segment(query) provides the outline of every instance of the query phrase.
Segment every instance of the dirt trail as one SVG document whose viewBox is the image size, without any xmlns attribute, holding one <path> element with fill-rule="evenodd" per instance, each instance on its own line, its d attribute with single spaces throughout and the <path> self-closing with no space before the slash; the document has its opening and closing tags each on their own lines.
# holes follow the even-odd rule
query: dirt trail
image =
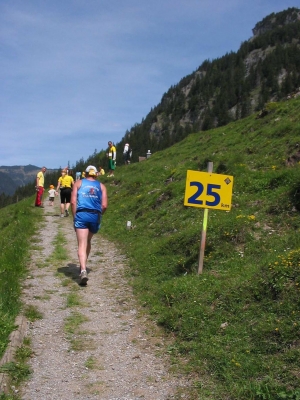
<svg viewBox="0 0 300 400">
<path fill-rule="evenodd" d="M 91 255 L 88 263 L 89 281 L 86 287 L 79 287 L 78 273 L 77 244 L 71 217 L 60 218 L 57 198 L 56 205 L 52 207 L 45 205 L 44 213 L 46 222 L 38 234 L 39 244 L 33 246 L 30 270 L 23 291 L 23 300 L 26 305 L 33 305 L 43 314 L 43 318 L 29 324 L 27 332 L 32 341 L 33 356 L 30 360 L 30 366 L 33 372 L 31 378 L 21 387 L 20 394 L 22 400 L 83 400 L 87 399 L 108 400 L 149 400 L 188 399 L 188 382 L 181 376 L 170 373 L 166 356 L 157 354 L 165 344 L 154 328 L 139 312 L 130 288 L 123 275 L 126 259 L 115 246 L 101 237 L 101 231 L 93 238 Z M 59 231 L 63 234 L 67 240 L 69 259 L 59 265 L 53 257 L 54 247 L 53 240 Z M 76 321 L 85 320 L 76 327 Z M 69 329 L 65 328 L 68 322 Z"/>
</svg>

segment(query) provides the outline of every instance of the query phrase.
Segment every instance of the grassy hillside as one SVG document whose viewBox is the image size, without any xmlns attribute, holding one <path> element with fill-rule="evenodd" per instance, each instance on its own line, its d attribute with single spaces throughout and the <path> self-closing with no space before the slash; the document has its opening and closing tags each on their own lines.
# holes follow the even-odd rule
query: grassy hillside
<svg viewBox="0 0 300 400">
<path fill-rule="evenodd" d="M 283 103 L 268 105 L 269 113 L 262 118 L 251 117 L 214 130 L 191 135 L 183 141 L 164 151 L 153 154 L 149 160 L 127 166 L 118 166 L 114 178 L 102 178 L 109 192 L 109 208 L 103 220 L 102 234 L 120 243 L 130 258 L 130 275 L 137 295 L 145 308 L 166 331 L 174 336 L 176 343 L 169 350 L 174 357 L 179 354 L 185 359 L 184 368 L 195 375 L 195 399 L 300 399 L 299 381 L 300 373 L 300 317 L 299 313 L 300 263 L 299 231 L 300 221 L 300 99 L 293 99 Z M 234 176 L 232 207 L 230 212 L 209 209 L 208 225 L 203 274 L 197 275 L 198 258 L 203 216 L 203 209 L 183 206 L 187 170 L 207 171 L 208 160 L 214 163 L 214 172 Z M 126 230 L 127 220 L 132 221 L 133 229 Z"/>
<path fill-rule="evenodd" d="M 218 129 L 191 135 L 180 143 L 164 151 L 153 154 L 149 160 L 127 166 L 118 166 L 114 178 L 102 178 L 109 191 L 109 208 L 103 219 L 102 234 L 119 243 L 128 256 L 130 262 L 129 275 L 136 294 L 145 310 L 176 341 L 167 349 L 176 365 L 182 359 L 181 370 L 192 374 L 194 381 L 192 393 L 185 394 L 185 399 L 217 400 L 282 399 L 300 399 L 299 381 L 300 373 L 300 306 L 300 240 L 299 236 L 300 218 L 300 99 L 293 99 L 280 104 L 270 104 L 268 113 L 262 118 L 251 117 Z M 0 210 L 0 355 L 4 351 L 8 335 L 13 328 L 15 317 L 20 311 L 19 297 L 21 280 L 25 276 L 30 245 L 38 249 L 38 240 L 31 240 L 43 211 L 34 208 L 32 198 Z M 208 160 L 214 163 L 214 172 L 234 176 L 232 207 L 230 212 L 209 209 L 208 225 L 203 274 L 197 275 L 198 259 L 204 209 L 183 206 L 187 170 L 207 171 Z M 126 230 L 127 220 L 132 221 L 133 229 Z"/>
</svg>

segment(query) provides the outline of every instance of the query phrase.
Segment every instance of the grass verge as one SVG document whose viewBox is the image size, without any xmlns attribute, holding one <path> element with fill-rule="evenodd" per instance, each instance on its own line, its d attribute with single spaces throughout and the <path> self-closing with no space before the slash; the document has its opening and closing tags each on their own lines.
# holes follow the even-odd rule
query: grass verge
<svg viewBox="0 0 300 400">
<path fill-rule="evenodd" d="M 42 217 L 41 211 L 33 206 L 33 198 L 23 200 L 16 204 L 0 209 L 0 246 L 1 250 L 0 255 L 0 357 L 2 356 L 6 348 L 8 341 L 8 336 L 14 328 L 15 317 L 19 314 L 21 306 L 20 299 L 20 282 L 25 277 L 27 265 L 29 258 L 29 251 L 31 239 L 36 232 L 38 224 Z"/>
</svg>

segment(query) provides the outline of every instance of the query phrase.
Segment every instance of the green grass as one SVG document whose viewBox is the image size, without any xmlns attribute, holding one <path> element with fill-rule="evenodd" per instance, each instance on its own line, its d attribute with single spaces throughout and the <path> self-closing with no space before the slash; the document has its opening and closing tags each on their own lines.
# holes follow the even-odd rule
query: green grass
<svg viewBox="0 0 300 400">
<path fill-rule="evenodd" d="M 31 342 L 29 338 L 24 338 L 23 343 L 16 351 L 15 357 L 15 361 L 7 363 L 1 366 L 0 372 L 8 374 L 10 381 L 10 386 L 16 388 L 25 380 L 29 377 L 31 373 L 31 369 L 29 367 L 27 363 L 28 359 L 31 357 L 32 353 L 31 346 Z M 2 393 L 0 395 L 0 400 L 20 400 L 19 396 L 13 393 L 8 394 Z"/>
<path fill-rule="evenodd" d="M 82 300 L 78 293 L 73 291 L 67 295 L 66 302 L 66 307 L 73 307 L 82 305 Z"/>
<path fill-rule="evenodd" d="M 55 248 L 52 255 L 52 263 L 61 261 L 69 259 L 68 258 L 68 252 L 66 246 L 66 239 L 62 233 L 59 230 L 53 242 Z"/>
<path fill-rule="evenodd" d="M 19 396 L 13 394 L 9 394 L 1 393 L 0 396 L 0 400 L 20 400 Z"/>
<path fill-rule="evenodd" d="M 74 311 L 71 315 L 66 318 L 65 321 L 64 329 L 67 335 L 67 337 L 70 343 L 70 349 L 74 351 L 81 351 L 92 348 L 92 345 L 85 339 L 86 331 L 81 330 L 81 325 L 89 319 L 81 313 Z"/>
<path fill-rule="evenodd" d="M 72 335 L 78 332 L 79 329 L 82 324 L 88 320 L 84 315 L 78 312 L 73 312 L 70 316 L 66 318 L 65 325 L 65 329 L 66 333 Z"/>
<path fill-rule="evenodd" d="M 86 368 L 90 370 L 94 370 L 96 369 L 101 370 L 105 370 L 103 369 L 105 368 L 98 364 L 98 360 L 94 357 L 93 356 L 89 356 L 85 362 L 84 364 L 85 368 Z"/>
<path fill-rule="evenodd" d="M 35 321 L 43 318 L 43 314 L 38 310 L 36 306 L 31 305 L 27 305 L 24 309 L 23 313 L 26 318 L 30 321 L 33 322 Z"/>
<path fill-rule="evenodd" d="M 26 379 L 30 374 L 30 369 L 27 364 L 23 363 L 15 362 L 5 363 L 0 369 L 0 372 L 5 373 L 6 373 L 10 376 L 12 384 L 13 383 L 18 384 L 22 381 Z"/>
<path fill-rule="evenodd" d="M 114 181 L 101 177 L 108 190 L 109 207 L 103 219 L 101 231 L 106 237 L 119 243 L 130 259 L 129 276 L 140 302 L 156 322 L 176 339 L 169 350 L 173 360 L 186 359 L 184 369 L 196 376 L 194 384 L 200 399 L 299 399 L 300 353 L 300 306 L 300 239 L 299 235 L 300 219 L 300 99 L 278 104 L 266 118 L 258 119 L 253 116 L 221 128 L 191 135 L 183 141 L 164 151 L 153 154 L 149 160 L 116 169 Z M 204 209 L 183 206 L 187 169 L 206 172 L 208 161 L 213 162 L 213 172 L 234 176 L 232 211 L 209 210 L 203 274 L 197 275 L 197 269 Z M 133 229 L 126 230 L 127 220 L 132 221 Z"/>
<path fill-rule="evenodd" d="M 0 246 L 1 250 L 0 255 L 0 358 L 5 350 L 10 332 L 14 329 L 14 324 L 16 316 L 20 313 L 21 306 L 19 298 L 20 294 L 20 282 L 25 277 L 27 264 L 29 255 L 30 243 L 32 237 L 36 232 L 36 227 L 42 217 L 41 211 L 33 207 L 33 198 L 21 201 L 14 205 L 8 206 L 0 210 Z"/>
</svg>

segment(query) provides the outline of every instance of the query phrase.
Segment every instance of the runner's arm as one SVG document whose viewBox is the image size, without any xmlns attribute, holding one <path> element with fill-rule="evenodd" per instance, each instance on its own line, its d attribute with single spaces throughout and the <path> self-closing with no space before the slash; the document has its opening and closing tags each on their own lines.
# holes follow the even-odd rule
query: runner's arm
<svg viewBox="0 0 300 400">
<path fill-rule="evenodd" d="M 100 183 L 102 192 L 102 214 L 104 214 L 106 210 L 108 205 L 107 192 L 106 188 L 104 184 Z"/>
<path fill-rule="evenodd" d="M 77 206 L 77 193 L 78 189 L 81 185 L 81 181 L 80 180 L 76 182 L 75 182 L 73 186 L 73 189 L 71 195 L 71 208 L 73 216 L 73 218 L 75 217 Z"/>
<path fill-rule="evenodd" d="M 60 178 L 59 177 L 57 185 L 56 191 L 57 193 L 60 187 L 61 183 L 61 182 Z"/>
</svg>

